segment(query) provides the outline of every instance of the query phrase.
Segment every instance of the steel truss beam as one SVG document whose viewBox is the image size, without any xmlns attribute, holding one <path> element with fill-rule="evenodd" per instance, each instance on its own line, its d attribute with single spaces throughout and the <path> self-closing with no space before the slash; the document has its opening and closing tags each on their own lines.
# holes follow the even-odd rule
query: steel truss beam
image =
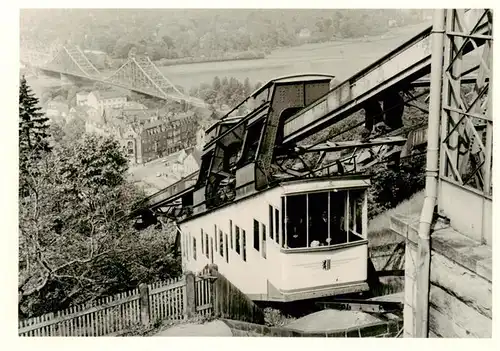
<svg viewBox="0 0 500 351">
<path fill-rule="evenodd" d="M 307 149 L 302 150 L 305 152 L 321 152 L 319 157 L 314 166 L 312 166 L 298 155 L 293 155 L 283 156 L 277 159 L 275 165 L 280 172 L 274 172 L 273 177 L 280 179 L 285 179 L 296 177 L 313 177 L 357 173 L 363 172 L 374 165 L 397 155 L 401 152 L 401 145 L 405 143 L 407 139 L 400 137 L 385 137 L 387 138 L 374 139 L 368 142 L 354 141 L 340 142 L 335 145 L 322 145 L 315 150 Z M 338 157 L 329 161 L 326 165 L 324 162 L 325 157 L 328 152 L 336 152 L 348 149 L 353 149 L 351 153 L 347 155 Z M 298 170 L 285 167 L 285 162 L 300 162 L 305 166 Z"/>
<path fill-rule="evenodd" d="M 443 78 L 443 94 L 441 134 L 441 176 L 448 178 L 464 187 L 470 187 L 480 191 L 488 198 L 492 195 L 491 186 L 493 134 L 493 117 L 491 107 L 492 91 L 492 15 L 490 10 L 473 10 L 475 15 L 466 17 L 464 10 L 455 9 L 447 11 L 444 64 L 445 70 Z M 465 94 L 463 77 L 465 69 L 464 48 L 472 45 L 473 51 L 467 54 L 467 60 L 470 56 L 475 59 L 474 69 L 478 71 L 472 90 Z"/>
<path fill-rule="evenodd" d="M 100 77 L 100 72 L 95 68 L 81 51 L 79 48 L 73 47 L 69 47 L 63 46 L 56 55 L 52 61 L 45 65 L 48 68 L 52 68 L 56 71 L 81 77 Z"/>
<path fill-rule="evenodd" d="M 346 149 L 355 148 L 369 148 L 374 146 L 387 145 L 402 145 L 406 142 L 406 138 L 396 136 L 396 137 L 375 138 L 375 139 L 368 140 L 365 142 L 357 140 L 344 141 L 334 142 L 327 142 L 310 147 L 306 145 L 296 148 L 299 153 L 302 151 L 305 152 L 332 151 L 338 151 Z"/>
<path fill-rule="evenodd" d="M 66 52 L 71 58 L 85 74 L 90 77 L 95 76 L 100 76 L 100 72 L 97 69 L 88 59 L 80 49 L 79 47 L 75 46 L 74 47 L 68 46 L 64 46 L 63 48 Z"/>
<path fill-rule="evenodd" d="M 320 130 L 347 117 L 354 112 L 362 108 L 363 103 L 388 89 L 398 86 L 411 86 L 413 82 L 427 75 L 430 71 L 430 39 L 431 27 L 424 31 L 334 88 L 310 105 L 299 111 L 285 122 L 283 144 L 292 144 L 300 141 Z M 474 50 L 476 41 L 490 41 L 481 37 L 481 39 L 473 38 L 468 38 L 459 51 L 464 53 Z M 474 31 L 467 34 L 492 36 L 484 21 L 474 27 Z M 474 13 L 462 11 L 462 21 L 473 21 Z"/>
</svg>

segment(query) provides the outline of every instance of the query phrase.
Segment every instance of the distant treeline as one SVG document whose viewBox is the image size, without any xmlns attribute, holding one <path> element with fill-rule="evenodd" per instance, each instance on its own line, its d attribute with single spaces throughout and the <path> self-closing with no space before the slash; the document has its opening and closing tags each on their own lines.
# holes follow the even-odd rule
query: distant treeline
<svg viewBox="0 0 500 351">
<path fill-rule="evenodd" d="M 422 22 L 425 16 L 425 10 L 371 9 L 367 10 L 353 9 L 281 9 L 277 10 L 241 9 L 188 9 L 135 10 L 99 9 L 46 9 L 42 10 L 21 10 L 21 38 L 23 43 L 38 43 L 43 46 L 57 46 L 67 41 L 77 45 L 84 49 L 101 51 L 116 59 L 126 59 L 130 51 L 134 50 L 138 53 L 147 53 L 153 62 L 163 59 L 173 60 L 197 58 L 209 60 L 213 60 L 240 52 L 262 52 L 266 54 L 278 48 L 295 46 L 305 43 L 319 43 L 341 38 L 352 38 L 385 33 L 392 27 L 402 26 Z"/>
<path fill-rule="evenodd" d="M 215 57 L 189 57 L 177 59 L 161 59 L 155 62 L 156 65 L 161 66 L 169 66 L 185 64 L 189 64 L 209 62 L 220 62 L 227 61 L 244 60 L 263 59 L 265 58 L 265 54 L 261 52 L 257 53 L 255 52 L 249 51 L 247 52 L 237 53 L 231 54 L 227 54 L 223 56 Z"/>
</svg>

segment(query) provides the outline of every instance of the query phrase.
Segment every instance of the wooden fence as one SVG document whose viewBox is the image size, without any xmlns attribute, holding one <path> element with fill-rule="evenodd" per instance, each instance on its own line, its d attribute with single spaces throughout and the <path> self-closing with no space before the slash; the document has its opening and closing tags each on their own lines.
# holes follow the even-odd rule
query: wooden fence
<svg viewBox="0 0 500 351">
<path fill-rule="evenodd" d="M 158 320 L 181 320 L 186 318 L 185 307 L 185 292 L 188 275 L 179 278 L 140 287 L 130 291 L 94 301 L 92 303 L 74 306 L 64 310 L 20 321 L 18 332 L 19 336 L 103 336 L 117 335 L 125 332 L 136 326 L 147 325 Z"/>
<path fill-rule="evenodd" d="M 211 266 L 204 271 L 202 276 L 196 276 L 190 272 L 186 273 L 183 277 L 149 285 L 142 284 L 139 288 L 123 293 L 93 301 L 90 303 L 71 307 L 65 310 L 47 314 L 37 317 L 19 321 L 18 334 L 24 336 L 109 336 L 122 334 L 137 326 L 147 326 L 155 322 L 165 320 L 183 320 L 197 315 L 221 317 L 245 320 L 250 322 L 259 323 L 263 318 L 262 312 L 255 304 L 217 272 L 216 266 Z M 219 301 L 215 307 L 213 301 Z"/>
</svg>

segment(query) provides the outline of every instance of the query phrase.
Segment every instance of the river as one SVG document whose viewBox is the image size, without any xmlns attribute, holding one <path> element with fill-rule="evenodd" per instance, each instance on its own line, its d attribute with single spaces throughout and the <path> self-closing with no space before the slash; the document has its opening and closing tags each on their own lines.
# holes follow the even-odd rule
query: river
<svg viewBox="0 0 500 351">
<path fill-rule="evenodd" d="M 409 27 L 399 28 L 382 37 L 371 37 L 358 40 L 333 42 L 314 44 L 308 44 L 297 47 L 279 49 L 274 51 L 264 59 L 217 62 L 211 62 L 160 67 L 161 71 L 170 81 L 187 89 L 198 86 L 202 83 L 212 83 L 215 76 L 224 77 L 234 77 L 242 81 L 248 76 L 252 84 L 259 82 L 264 83 L 276 77 L 300 73 L 322 73 L 334 75 L 340 80 L 344 80 L 389 52 L 427 27 L 430 24 L 421 24 Z"/>
</svg>

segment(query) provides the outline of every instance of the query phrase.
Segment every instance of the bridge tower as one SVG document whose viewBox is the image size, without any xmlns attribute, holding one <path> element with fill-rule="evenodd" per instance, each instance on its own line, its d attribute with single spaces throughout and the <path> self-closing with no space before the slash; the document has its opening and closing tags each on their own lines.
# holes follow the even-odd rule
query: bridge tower
<svg viewBox="0 0 500 351">
<path fill-rule="evenodd" d="M 428 137 L 426 188 L 424 205 L 420 214 L 412 216 L 395 215 L 392 219 L 391 228 L 406 238 L 405 276 L 404 336 L 409 337 L 492 337 L 492 158 L 493 135 L 492 92 L 492 32 L 493 22 L 491 10 L 436 10 L 434 19 L 431 79 L 431 92 Z M 475 81 L 464 81 L 463 76 L 475 72 Z"/>
</svg>

